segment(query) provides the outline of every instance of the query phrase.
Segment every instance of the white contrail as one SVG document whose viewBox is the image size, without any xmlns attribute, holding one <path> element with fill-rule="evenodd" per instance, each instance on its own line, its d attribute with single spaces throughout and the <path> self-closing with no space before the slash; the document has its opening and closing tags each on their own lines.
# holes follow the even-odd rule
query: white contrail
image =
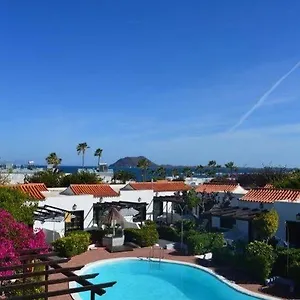
<svg viewBox="0 0 300 300">
<path fill-rule="evenodd" d="M 247 118 L 258 108 L 263 104 L 268 97 L 281 83 L 299 67 L 300 67 L 300 61 L 298 61 L 293 67 L 276 82 L 258 101 L 250 110 L 245 113 L 235 125 L 231 128 L 230 128 L 229 132 L 233 132 L 236 129 L 241 125 L 242 125 Z"/>
</svg>

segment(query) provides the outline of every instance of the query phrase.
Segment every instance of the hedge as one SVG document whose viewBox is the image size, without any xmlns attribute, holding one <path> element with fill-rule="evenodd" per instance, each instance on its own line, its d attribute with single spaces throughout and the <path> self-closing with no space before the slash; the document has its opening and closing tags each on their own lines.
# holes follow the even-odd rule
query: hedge
<svg viewBox="0 0 300 300">
<path fill-rule="evenodd" d="M 188 252 L 192 255 L 198 254 L 199 255 L 214 251 L 219 248 L 222 248 L 224 244 L 224 239 L 222 234 L 214 233 L 199 233 L 195 231 L 190 231 L 190 233 L 186 236 L 185 243 L 186 243 L 188 248 Z"/>
<path fill-rule="evenodd" d="M 149 224 L 151 225 L 146 225 L 144 226 L 140 229 L 132 229 L 132 228 L 124 230 L 125 236 L 125 241 L 128 242 L 132 242 L 142 247 L 146 247 L 154 245 L 158 240 L 159 237 L 158 232 L 155 225 L 153 224 Z"/>
<path fill-rule="evenodd" d="M 288 277 L 291 266 L 296 265 L 294 264 L 300 263 L 300 249 L 290 248 L 286 248 L 278 247 L 275 252 L 276 254 L 276 259 L 273 267 L 272 274 L 276 275 L 277 276 Z"/>
<path fill-rule="evenodd" d="M 178 242 L 180 241 L 180 236 L 175 229 L 169 226 L 159 226 L 158 228 L 157 226 L 158 235 L 159 233 L 159 238 L 171 241 Z"/>
<path fill-rule="evenodd" d="M 276 257 L 272 246 L 260 241 L 256 241 L 249 243 L 246 247 L 245 260 L 246 270 L 256 279 L 263 282 L 268 278 L 271 273 L 274 262 Z"/>
<path fill-rule="evenodd" d="M 70 257 L 86 252 L 90 243 L 90 235 L 88 232 L 80 231 L 76 231 L 74 232 L 68 234 L 68 235 L 53 242 L 52 246 L 53 245 L 55 252 L 57 252 L 60 256 L 65 257 Z"/>
</svg>

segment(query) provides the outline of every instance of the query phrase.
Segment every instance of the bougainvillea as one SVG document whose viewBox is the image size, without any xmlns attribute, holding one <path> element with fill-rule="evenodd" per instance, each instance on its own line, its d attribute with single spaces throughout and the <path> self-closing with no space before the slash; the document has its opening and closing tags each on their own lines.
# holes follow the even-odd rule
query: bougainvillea
<svg viewBox="0 0 300 300">
<path fill-rule="evenodd" d="M 17 222 L 9 212 L 0 209 L 0 266 L 7 266 L 20 263 L 19 258 L 20 252 L 23 250 L 39 248 L 47 248 L 47 245 L 45 241 L 45 236 L 42 230 L 34 230 L 27 225 L 21 222 Z M 11 274 L 13 272 L 7 271 L 3 272 L 0 272 L 0 276 Z"/>
</svg>

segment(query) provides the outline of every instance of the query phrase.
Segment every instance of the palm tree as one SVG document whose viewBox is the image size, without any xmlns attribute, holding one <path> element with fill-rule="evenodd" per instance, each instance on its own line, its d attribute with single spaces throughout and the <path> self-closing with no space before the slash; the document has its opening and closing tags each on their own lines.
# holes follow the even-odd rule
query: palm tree
<svg viewBox="0 0 300 300">
<path fill-rule="evenodd" d="M 104 149 L 99 148 L 97 149 L 96 150 L 94 154 L 95 157 L 98 157 L 98 162 L 97 166 L 99 167 L 102 154 L 103 150 Z"/>
<path fill-rule="evenodd" d="M 55 152 L 53 152 L 49 154 L 46 158 L 47 159 L 45 159 L 48 165 L 52 165 L 54 167 L 52 168 L 57 168 L 57 166 L 61 164 L 62 160 L 63 159 L 59 158 Z"/>
<path fill-rule="evenodd" d="M 161 166 L 157 168 L 156 173 L 157 177 L 160 179 L 165 179 L 166 175 L 166 169 L 162 166 Z"/>
<path fill-rule="evenodd" d="M 215 176 L 217 172 L 217 170 L 221 168 L 221 165 L 218 165 L 216 161 L 215 160 L 211 160 L 210 162 L 209 160 L 207 167 L 208 167 L 207 174 L 207 175 L 211 176 Z"/>
<path fill-rule="evenodd" d="M 173 168 L 175 169 L 172 169 L 172 176 L 175 177 L 179 176 L 179 172 L 177 168 Z"/>
<path fill-rule="evenodd" d="M 200 165 L 198 165 L 197 167 L 196 165 L 195 171 L 198 173 L 202 173 L 204 169 L 204 166 Z"/>
<path fill-rule="evenodd" d="M 78 155 L 82 154 L 82 167 L 84 167 L 84 161 L 85 151 L 89 148 L 90 148 L 87 144 L 86 142 L 82 143 L 79 143 L 77 146 L 76 151 L 77 149 L 77 153 Z"/>
<path fill-rule="evenodd" d="M 138 162 L 137 167 L 140 168 L 143 172 L 143 181 L 146 181 L 146 173 L 150 165 L 150 161 L 146 158 L 141 158 Z"/>
<path fill-rule="evenodd" d="M 190 168 L 189 167 L 185 167 L 185 169 L 184 167 L 182 171 L 184 176 L 187 177 L 191 177 L 192 176 L 192 172 Z"/>
<path fill-rule="evenodd" d="M 225 166 L 230 172 L 230 178 L 232 177 L 232 173 L 235 171 L 237 171 L 237 165 L 236 167 L 233 161 L 231 161 L 227 163 L 226 162 Z"/>
</svg>

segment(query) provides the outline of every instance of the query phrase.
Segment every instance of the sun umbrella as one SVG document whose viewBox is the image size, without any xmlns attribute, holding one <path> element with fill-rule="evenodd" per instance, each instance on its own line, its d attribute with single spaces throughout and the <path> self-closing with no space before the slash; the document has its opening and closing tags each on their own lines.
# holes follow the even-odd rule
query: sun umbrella
<svg viewBox="0 0 300 300">
<path fill-rule="evenodd" d="M 105 217 L 103 221 L 103 223 L 111 225 L 113 229 L 113 235 L 115 235 L 115 226 L 116 224 L 120 224 L 123 228 L 126 221 L 125 219 L 115 207 L 112 207 L 108 212 L 108 213 Z"/>
</svg>

